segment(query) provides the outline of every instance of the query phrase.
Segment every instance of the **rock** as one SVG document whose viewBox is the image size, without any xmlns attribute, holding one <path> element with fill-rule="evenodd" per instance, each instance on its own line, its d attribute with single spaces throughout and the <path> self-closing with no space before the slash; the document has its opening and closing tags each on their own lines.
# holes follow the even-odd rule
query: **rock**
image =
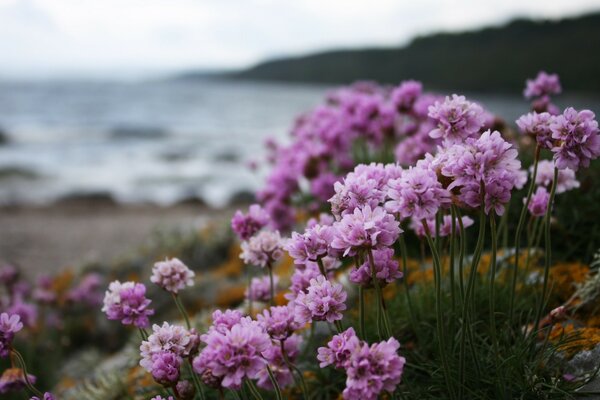
<svg viewBox="0 0 600 400">
<path fill-rule="evenodd" d="M 232 195 L 229 201 L 229 206 L 233 206 L 245 205 L 253 203 L 256 201 L 255 194 L 249 191 L 238 191 Z"/>
<path fill-rule="evenodd" d="M 166 137 L 168 132 L 160 127 L 144 126 L 129 126 L 125 125 L 113 128 L 111 132 L 111 137 L 118 140 L 127 139 L 160 139 Z"/>
<path fill-rule="evenodd" d="M 84 192 L 80 193 L 76 193 L 70 194 L 56 200 L 56 205 L 64 206 L 91 207 L 89 208 L 100 207 L 116 207 L 118 204 L 109 192 L 89 192 L 87 193 Z"/>
</svg>

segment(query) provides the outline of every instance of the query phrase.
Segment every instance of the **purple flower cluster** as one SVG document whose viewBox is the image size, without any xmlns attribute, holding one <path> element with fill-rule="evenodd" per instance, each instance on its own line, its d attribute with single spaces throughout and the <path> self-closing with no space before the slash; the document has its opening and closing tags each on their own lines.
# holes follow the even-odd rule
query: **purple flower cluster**
<svg viewBox="0 0 600 400">
<path fill-rule="evenodd" d="M 302 326 L 295 320 L 294 313 L 294 307 L 290 304 L 283 306 L 275 306 L 268 308 L 270 309 L 263 310 L 262 314 L 257 314 L 257 319 L 272 339 L 281 341 L 285 340 L 292 335 L 294 331 L 298 330 Z"/>
<path fill-rule="evenodd" d="M 557 194 L 563 193 L 570 190 L 575 189 L 580 187 L 580 183 L 576 178 L 575 172 L 568 168 L 558 170 L 558 176 L 556 190 Z M 535 183 L 536 185 L 544 187 L 548 189 L 551 187 L 554 175 L 554 165 L 553 161 L 543 160 L 538 161 L 538 168 Z M 529 168 L 533 172 L 533 166 Z"/>
<path fill-rule="evenodd" d="M 166 386 L 172 386 L 178 382 L 180 375 L 180 369 L 182 361 L 182 358 L 173 353 L 168 351 L 161 351 L 152 355 L 152 363 L 150 368 L 150 372 L 155 381 L 160 384 Z"/>
<path fill-rule="evenodd" d="M 264 227 L 268 225 L 269 221 L 269 215 L 259 204 L 254 204 L 250 206 L 247 214 L 243 214 L 240 210 L 236 211 L 231 221 L 231 227 L 241 240 L 247 240 Z"/>
<path fill-rule="evenodd" d="M 532 109 L 538 112 L 548 112 L 551 114 L 558 114 L 558 109 L 555 105 L 551 103 L 550 95 L 560 94 L 562 90 L 558 75 L 556 74 L 549 74 L 544 71 L 540 71 L 535 79 L 528 79 L 523 94 L 526 99 L 532 99 Z"/>
<path fill-rule="evenodd" d="M 432 162 L 434 166 L 439 166 L 442 175 L 452 180 L 447 190 L 458 190 L 458 200 L 470 207 L 478 208 L 483 200 L 486 214 L 492 210 L 498 215 L 502 215 L 504 211 L 504 206 L 510 199 L 512 189 L 521 187 L 524 182 L 522 178 L 521 164 L 517 157 L 518 153 L 512 144 L 504 140 L 498 131 L 492 132 L 488 130 L 478 138 L 468 138 L 462 143 L 458 143 L 441 150 Z"/>
<path fill-rule="evenodd" d="M 598 123 L 595 119 L 594 113 L 588 110 L 577 111 L 570 107 L 565 109 L 562 115 L 556 116 L 550 126 L 555 143 L 552 149 L 556 166 L 560 169 L 569 168 L 576 172 L 580 167 L 589 167 L 590 161 L 600 156 L 600 141 Z"/>
<path fill-rule="evenodd" d="M 229 328 L 211 329 L 200 338 L 206 345 L 193 363 L 194 370 L 203 377 L 208 373 L 215 381 L 221 380 L 220 385 L 226 388 L 239 389 L 244 378 L 255 379 L 259 377 L 261 370 L 265 369 L 267 361 L 263 358 L 263 353 L 269 349 L 272 345 L 271 339 L 260 323 L 252 320 L 248 317 L 242 317 L 240 321 Z"/>
<path fill-rule="evenodd" d="M 294 301 L 296 322 L 303 324 L 312 321 L 326 321 L 332 323 L 337 320 L 341 320 L 343 316 L 342 313 L 346 308 L 345 302 L 347 295 L 341 284 L 331 282 L 321 275 L 311 280 L 306 292 L 299 292 Z"/>
<path fill-rule="evenodd" d="M 435 172 L 429 168 L 423 163 L 417 163 L 416 166 L 404 171 L 401 177 L 388 182 L 388 190 L 387 194 L 390 199 L 385 205 L 386 210 L 392 213 L 398 213 L 402 219 L 411 217 L 417 220 L 430 219 L 434 217 L 440 208 L 449 205 L 451 200 L 449 191 L 444 189 L 439 181 Z"/>
<path fill-rule="evenodd" d="M 167 357 L 164 353 L 170 353 L 180 360 L 189 356 L 197 349 L 199 342 L 198 336 L 193 332 L 189 331 L 183 327 L 176 325 L 171 325 L 164 321 L 162 327 L 156 324 L 152 326 L 153 332 L 140 346 L 140 354 L 141 356 L 140 365 L 153 375 L 157 356 L 161 360 L 159 365 L 175 365 L 172 357 Z"/>
<path fill-rule="evenodd" d="M 93 307 L 102 303 L 102 296 L 101 287 L 103 280 L 102 276 L 97 273 L 89 273 L 84 276 L 77 285 L 70 290 L 67 295 L 67 298 L 70 302 L 88 305 Z"/>
<path fill-rule="evenodd" d="M 290 362 L 294 363 L 299 353 L 299 347 L 302 341 L 301 336 L 294 334 L 287 338 L 284 342 L 274 343 L 262 353 L 280 387 L 284 388 L 294 383 L 294 378 L 283 356 L 282 347 L 285 354 Z M 267 369 L 263 368 L 258 374 L 257 379 L 257 383 L 258 387 L 268 390 L 273 390 L 273 386 L 270 379 Z"/>
<path fill-rule="evenodd" d="M 438 101 L 433 105 L 429 107 L 429 117 L 436 121 L 437 127 L 428 134 L 433 138 L 442 138 L 447 143 L 459 143 L 470 137 L 474 137 L 478 134 L 485 123 L 485 114 L 483 108 L 477 104 L 467 101 L 465 97 L 454 94 L 452 97 L 446 97 L 443 102 Z"/>
<path fill-rule="evenodd" d="M 262 277 L 258 277 L 252 278 L 249 288 L 246 289 L 245 294 L 246 298 L 253 301 L 268 302 L 271 300 L 270 287 L 270 280 L 269 276 L 264 276 Z M 276 289 L 279 282 L 278 276 L 274 276 L 273 279 L 274 286 Z"/>
<path fill-rule="evenodd" d="M 516 122 L 517 125 L 523 134 L 528 135 L 534 138 L 539 146 L 546 149 L 551 149 L 553 146 L 552 132 L 550 128 L 551 124 L 554 120 L 554 116 L 547 112 L 538 113 L 536 112 L 531 112 L 520 117 Z"/>
<path fill-rule="evenodd" d="M 334 224 L 335 232 L 334 238 L 331 243 L 331 247 L 343 251 L 345 255 L 354 255 L 362 250 L 369 249 L 378 249 L 391 246 L 396 240 L 402 231 L 399 226 L 399 222 L 390 214 L 386 212 L 383 208 L 378 206 L 373 209 L 368 205 L 363 208 L 356 208 L 353 213 L 345 214 L 342 219 Z"/>
<path fill-rule="evenodd" d="M 294 263 L 302 265 L 309 261 L 316 261 L 326 256 L 330 253 L 330 245 L 334 236 L 334 230 L 331 226 L 318 224 L 306 229 L 304 234 L 293 232 L 285 247 L 289 254 L 294 259 Z"/>
<path fill-rule="evenodd" d="M 334 336 L 327 346 L 319 348 L 317 357 L 320 362 L 320 367 L 323 368 L 329 365 L 333 365 L 337 368 L 345 370 L 347 375 L 346 386 L 343 395 L 345 399 L 377 399 L 380 393 L 384 391 L 393 392 L 401 379 L 406 359 L 397 354 L 400 345 L 395 338 L 370 345 L 358 339 L 353 329 L 350 328 L 344 332 Z"/>
<path fill-rule="evenodd" d="M 119 320 L 125 325 L 134 325 L 140 328 L 144 328 L 149 326 L 149 321 L 148 317 L 154 314 L 154 310 L 147 308 L 152 301 L 145 297 L 146 287 L 142 284 L 129 281 L 122 283 L 118 281 L 114 281 L 109 284 L 109 287 L 105 294 L 102 311 L 105 312 L 109 320 Z"/>
<path fill-rule="evenodd" d="M 399 265 L 398 261 L 394 259 L 394 251 L 390 248 L 385 248 L 380 250 L 374 250 L 373 253 L 376 275 L 379 282 L 380 286 L 384 286 L 395 281 L 396 280 L 402 278 L 403 274 L 399 269 Z M 350 281 L 356 284 L 368 287 L 372 285 L 372 280 L 371 267 L 369 262 L 366 262 L 350 272 L 349 277 Z"/>
<path fill-rule="evenodd" d="M 15 334 L 23 328 L 23 324 L 20 320 L 20 316 L 15 314 L 1 313 L 0 316 L 0 358 L 4 358 L 8 356 L 10 352 L 10 347 L 13 340 Z"/>
<path fill-rule="evenodd" d="M 540 217 L 544 216 L 547 210 L 550 196 L 548 192 L 545 187 L 539 187 L 535 190 L 537 191 L 532 195 L 529 205 L 528 203 L 528 209 L 531 214 L 536 217 Z M 523 199 L 524 204 L 527 199 Z"/>
<path fill-rule="evenodd" d="M 193 286 L 195 273 L 191 270 L 182 262 L 176 258 L 167 259 L 155 263 L 152 270 L 151 282 L 155 283 L 160 287 L 169 292 L 176 294 L 187 286 Z"/>
<path fill-rule="evenodd" d="M 295 270 L 290 279 L 291 283 L 290 288 L 290 293 L 288 293 L 284 296 L 289 300 L 294 300 L 298 294 L 302 292 L 306 293 L 309 286 L 311 280 L 321 276 L 321 273 L 316 263 L 308 263 L 304 266 L 296 266 Z"/>
<path fill-rule="evenodd" d="M 241 243 L 242 252 L 240 257 L 247 265 L 254 265 L 262 267 L 272 266 L 273 263 L 283 255 L 283 241 L 278 231 L 263 230 Z"/>
</svg>

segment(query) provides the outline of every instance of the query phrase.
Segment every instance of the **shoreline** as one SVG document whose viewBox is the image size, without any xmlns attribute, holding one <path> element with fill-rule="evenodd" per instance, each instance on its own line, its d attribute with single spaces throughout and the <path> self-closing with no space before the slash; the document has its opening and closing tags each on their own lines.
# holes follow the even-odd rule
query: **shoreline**
<svg viewBox="0 0 600 400">
<path fill-rule="evenodd" d="M 0 207 L 0 264 L 13 264 L 26 275 L 33 276 L 45 273 L 54 273 L 66 268 L 77 268 L 89 263 L 116 259 L 138 248 L 149 240 L 156 231 L 191 231 L 199 228 L 211 220 L 230 217 L 237 207 L 231 206 L 221 209 L 217 209 L 193 203 L 168 206 L 161 206 L 148 204 L 121 204 L 87 200 L 88 201 L 60 202 L 43 206 L 16 205 Z"/>
</svg>

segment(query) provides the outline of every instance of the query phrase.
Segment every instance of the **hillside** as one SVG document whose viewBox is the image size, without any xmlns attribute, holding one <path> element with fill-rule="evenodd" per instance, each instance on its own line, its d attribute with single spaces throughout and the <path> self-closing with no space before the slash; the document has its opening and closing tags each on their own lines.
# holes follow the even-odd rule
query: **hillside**
<svg viewBox="0 0 600 400">
<path fill-rule="evenodd" d="M 564 86 L 571 91 L 600 92 L 600 12 L 583 16 L 554 21 L 515 20 L 503 26 L 459 33 L 442 33 L 416 38 L 407 46 L 395 48 L 369 48 L 350 50 L 330 51 L 293 58 L 285 58 L 263 62 L 249 69 L 226 74 L 227 77 L 244 79 L 324 83 L 342 83 L 368 79 L 391 83 L 410 78 L 425 81 L 429 87 L 440 89 L 513 91 L 522 89 L 524 78 L 533 76 L 540 69 L 559 73 Z M 195 74 L 186 74 L 190 79 Z"/>
</svg>

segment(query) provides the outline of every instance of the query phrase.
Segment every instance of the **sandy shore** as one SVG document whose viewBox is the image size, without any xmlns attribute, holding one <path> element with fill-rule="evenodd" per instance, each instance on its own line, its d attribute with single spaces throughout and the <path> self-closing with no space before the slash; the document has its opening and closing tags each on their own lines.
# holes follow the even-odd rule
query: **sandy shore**
<svg viewBox="0 0 600 400">
<path fill-rule="evenodd" d="M 231 215 L 231 209 L 215 210 L 194 204 L 163 207 L 148 205 L 120 205 L 83 202 L 79 204 L 58 204 L 42 207 L 10 207 L 0 208 L 0 263 L 14 263 L 27 274 L 36 274 L 42 272 L 54 272 L 66 267 L 73 267 L 99 260 L 110 260 L 134 250 L 152 235 L 156 230 L 191 229 L 198 228 L 210 218 Z"/>
</svg>

